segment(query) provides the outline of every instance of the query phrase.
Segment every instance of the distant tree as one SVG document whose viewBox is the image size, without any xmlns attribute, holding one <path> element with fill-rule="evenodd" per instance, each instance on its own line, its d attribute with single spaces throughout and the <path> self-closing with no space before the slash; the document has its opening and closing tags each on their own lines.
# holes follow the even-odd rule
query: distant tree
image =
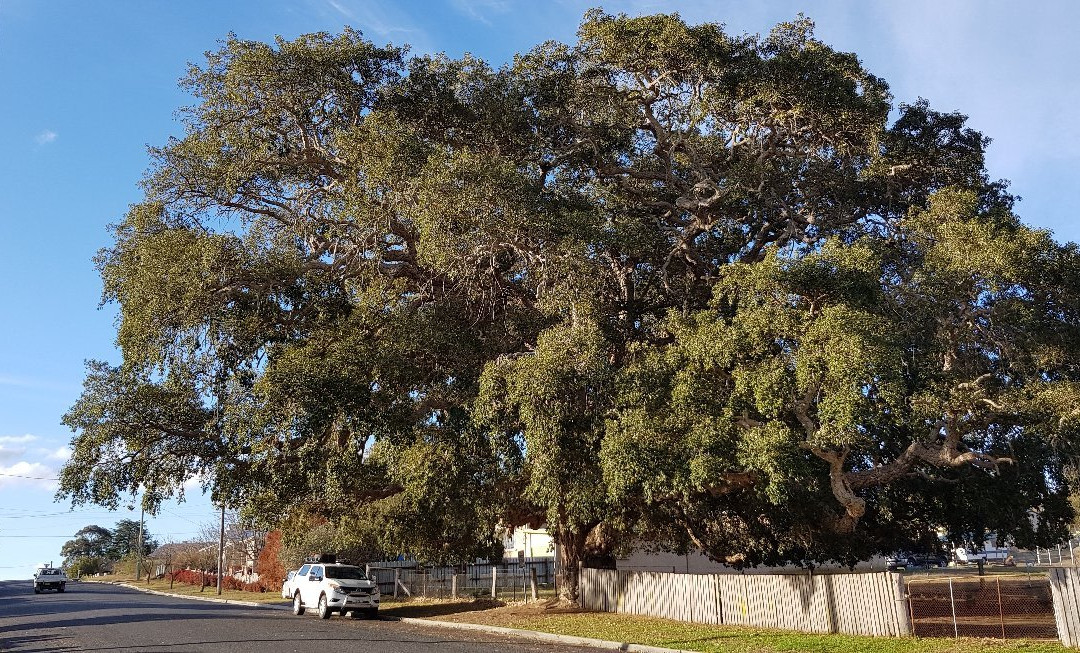
<svg viewBox="0 0 1080 653">
<path fill-rule="evenodd" d="M 111 571 L 113 562 L 102 556 L 79 556 L 65 563 L 66 573 L 70 576 L 78 577 L 94 575 L 100 573 Z"/>
<path fill-rule="evenodd" d="M 138 552 L 139 534 L 139 522 L 126 519 L 118 522 L 115 527 L 108 550 L 110 557 L 117 560 Z M 144 525 L 142 536 L 142 555 L 146 556 L 159 546 Z"/>
<path fill-rule="evenodd" d="M 257 527 L 254 520 L 246 517 L 239 510 L 225 510 L 224 535 L 226 547 L 226 562 L 229 569 L 244 566 L 248 560 L 257 560 L 265 545 L 266 531 Z M 218 518 L 201 524 L 199 535 L 200 540 L 213 544 L 215 560 L 221 535 L 221 523 Z"/>
<path fill-rule="evenodd" d="M 82 558 L 91 559 L 108 558 L 113 537 L 113 532 L 106 528 L 96 525 L 89 525 L 82 528 L 76 533 L 74 538 L 64 543 L 61 549 L 61 554 L 65 559 L 65 565 L 71 565 L 76 560 Z"/>
</svg>

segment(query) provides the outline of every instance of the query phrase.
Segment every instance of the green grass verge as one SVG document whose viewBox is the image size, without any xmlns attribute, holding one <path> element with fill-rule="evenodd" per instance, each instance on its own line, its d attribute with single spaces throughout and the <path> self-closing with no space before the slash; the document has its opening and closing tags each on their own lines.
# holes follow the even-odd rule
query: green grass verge
<svg viewBox="0 0 1080 653">
<path fill-rule="evenodd" d="M 695 651 L 723 653 L 772 653 L 802 651 L 833 653 L 1065 653 L 1066 649 L 1057 642 L 1022 640 L 907 638 L 880 638 L 846 635 L 821 635 L 745 627 L 711 626 L 616 614 L 565 612 L 552 612 L 516 605 L 497 607 L 490 601 L 444 601 L 385 606 L 382 614 L 498 626 L 566 635 Z"/>
<path fill-rule="evenodd" d="M 145 580 L 136 581 L 129 578 L 107 576 L 103 577 L 95 577 L 91 582 L 120 582 L 141 588 L 174 594 L 182 596 L 194 596 L 261 603 L 288 605 L 289 601 L 281 598 L 279 592 L 271 592 L 259 593 L 234 590 L 223 590 L 221 596 L 217 594 L 216 586 L 207 587 L 203 589 L 197 586 L 176 582 L 171 589 L 168 580 L 159 579 L 151 580 L 148 584 Z"/>
<path fill-rule="evenodd" d="M 508 618 L 498 625 L 514 628 L 696 651 L 734 653 L 763 653 L 797 651 L 812 651 L 826 653 L 984 653 L 1024 652 L 1029 653 L 1065 653 L 1066 649 L 1056 642 L 982 640 L 977 639 L 881 638 L 845 635 L 820 635 L 739 627 L 707 626 L 625 615 L 579 613 L 575 614 L 520 616 Z"/>
</svg>

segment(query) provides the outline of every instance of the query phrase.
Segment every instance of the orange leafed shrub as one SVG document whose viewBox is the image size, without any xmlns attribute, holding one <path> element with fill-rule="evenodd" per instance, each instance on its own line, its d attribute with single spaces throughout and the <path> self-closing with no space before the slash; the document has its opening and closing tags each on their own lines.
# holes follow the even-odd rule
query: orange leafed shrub
<svg viewBox="0 0 1080 653">
<path fill-rule="evenodd" d="M 282 534 L 280 530 L 274 530 L 267 533 L 264 545 L 255 563 L 255 572 L 259 575 L 261 583 L 265 584 L 267 588 L 275 588 L 279 590 L 286 574 L 286 570 L 280 560 Z"/>
</svg>

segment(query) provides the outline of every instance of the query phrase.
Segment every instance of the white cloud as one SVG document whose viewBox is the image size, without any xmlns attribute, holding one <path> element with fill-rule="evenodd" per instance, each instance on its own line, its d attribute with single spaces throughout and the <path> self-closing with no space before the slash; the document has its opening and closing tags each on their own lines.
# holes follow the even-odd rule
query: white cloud
<svg viewBox="0 0 1080 653">
<path fill-rule="evenodd" d="M 0 465 L 0 489 L 19 487 L 27 487 L 51 490 L 56 489 L 57 485 L 56 479 L 57 473 L 54 469 L 44 464 L 35 462 L 20 461 L 8 466 Z"/>
<path fill-rule="evenodd" d="M 58 133 L 51 130 L 44 130 L 35 137 L 36 142 L 40 145 L 44 145 L 52 143 L 56 141 L 58 137 Z"/>
<path fill-rule="evenodd" d="M 72 449 L 65 445 L 46 454 L 47 459 L 65 462 L 69 459 L 72 453 Z"/>
<path fill-rule="evenodd" d="M 34 435 L 27 434 L 19 436 L 0 436 L 0 462 L 18 459 L 26 453 L 27 449 L 27 444 L 37 439 Z"/>
</svg>

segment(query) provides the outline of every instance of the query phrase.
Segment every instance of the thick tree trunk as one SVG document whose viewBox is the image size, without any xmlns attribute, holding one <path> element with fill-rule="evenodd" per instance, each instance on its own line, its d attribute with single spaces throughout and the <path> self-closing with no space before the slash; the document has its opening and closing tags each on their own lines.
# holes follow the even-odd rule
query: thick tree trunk
<svg viewBox="0 0 1080 653">
<path fill-rule="evenodd" d="M 556 583 L 559 601 L 566 603 L 578 604 L 579 595 L 580 568 L 585 556 L 586 533 L 561 529 L 553 535 L 556 546 Z"/>
</svg>

